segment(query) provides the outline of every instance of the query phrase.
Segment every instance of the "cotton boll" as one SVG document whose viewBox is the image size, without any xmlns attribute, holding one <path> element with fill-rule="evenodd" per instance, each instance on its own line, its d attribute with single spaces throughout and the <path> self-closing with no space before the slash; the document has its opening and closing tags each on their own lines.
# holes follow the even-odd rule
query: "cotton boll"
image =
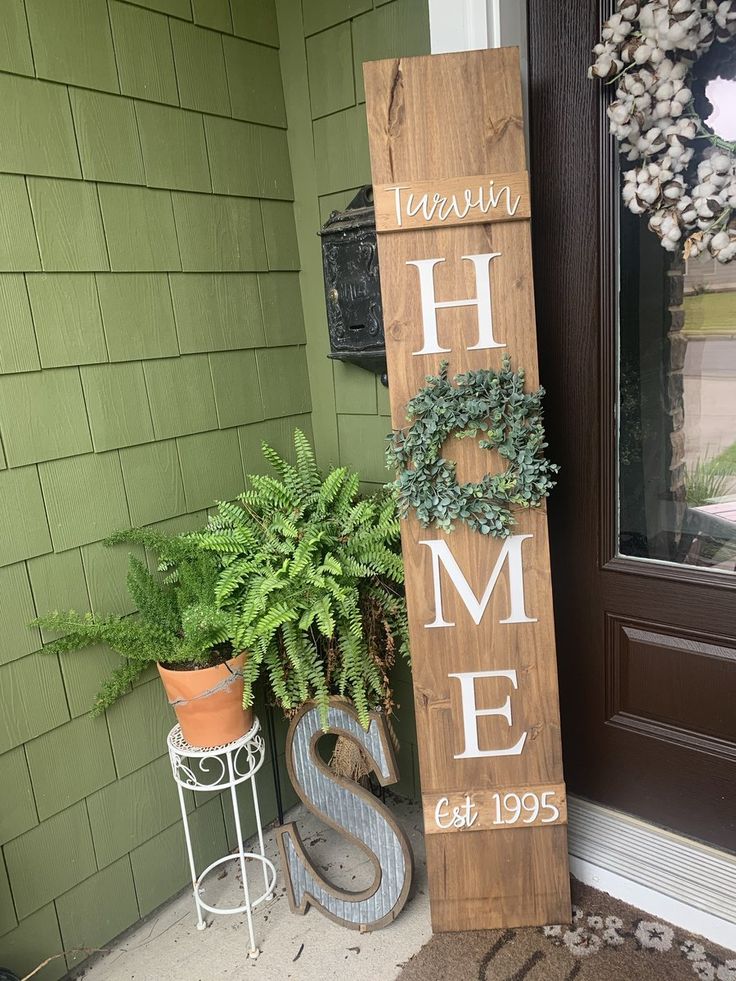
<svg viewBox="0 0 736 981">
<path fill-rule="evenodd" d="M 716 14 L 716 22 L 720 28 L 724 28 L 728 27 L 730 23 L 736 20 L 736 11 L 734 8 L 734 4 L 729 0 L 725 0 L 719 4 Z"/>
<path fill-rule="evenodd" d="M 670 143 L 673 137 L 684 140 L 690 140 L 694 138 L 696 134 L 695 124 L 690 118 L 679 118 L 673 121 L 672 125 L 665 130 L 665 135 Z"/>
<path fill-rule="evenodd" d="M 721 231 L 713 236 L 712 242 L 711 244 L 713 249 L 719 250 L 729 245 L 730 239 L 727 231 Z"/>
<path fill-rule="evenodd" d="M 652 56 L 654 49 L 651 45 L 642 42 L 636 49 L 634 53 L 634 60 L 637 64 L 642 65 L 646 63 Z"/>
<path fill-rule="evenodd" d="M 638 194 L 639 198 L 648 204 L 652 204 L 656 202 L 660 195 L 659 186 L 650 184 L 640 187 Z"/>
<path fill-rule="evenodd" d="M 723 153 L 714 153 L 709 159 L 714 172 L 719 173 L 726 173 L 731 168 L 732 162 L 731 157 Z"/>
<path fill-rule="evenodd" d="M 636 195 L 636 190 L 635 186 L 629 184 L 624 186 L 622 190 L 622 198 L 627 205 Z"/>
<path fill-rule="evenodd" d="M 736 255 L 736 228 L 730 227 L 714 234 L 710 242 L 710 252 L 719 262 L 724 263 L 732 261 Z"/>
<path fill-rule="evenodd" d="M 709 238 L 708 233 L 698 231 L 691 235 L 687 240 L 685 244 L 685 253 L 687 258 L 694 258 L 706 251 L 709 244 Z"/>
<path fill-rule="evenodd" d="M 609 40 L 619 45 L 628 35 L 631 31 L 631 23 L 624 18 L 620 12 L 612 16 L 604 26 L 602 32 L 602 36 L 605 40 Z"/>
<path fill-rule="evenodd" d="M 630 111 L 629 107 L 620 102 L 611 104 L 608 110 L 609 117 L 615 124 L 622 125 L 627 123 L 630 117 Z"/>
<path fill-rule="evenodd" d="M 664 189 L 663 194 L 667 201 L 674 202 L 681 198 L 684 192 L 684 184 L 673 179 L 673 180 L 668 183 Z"/>
<path fill-rule="evenodd" d="M 700 120 L 692 117 L 693 95 L 687 80 L 694 64 L 714 43 L 736 37 L 736 0 L 617 0 L 617 10 L 602 27 L 602 39 L 593 50 L 594 62 L 587 73 L 604 81 L 614 81 L 615 100 L 608 110 L 610 130 L 618 142 L 621 155 L 635 165 L 624 173 L 622 192 L 623 204 L 638 216 L 646 213 L 664 248 L 673 253 L 684 245 L 687 257 L 706 250 L 715 237 L 712 253 L 722 262 L 736 258 L 736 228 L 723 228 L 732 213 L 736 214 L 736 154 L 721 149 L 698 142 Z M 696 183 L 690 168 L 697 162 Z"/>
</svg>

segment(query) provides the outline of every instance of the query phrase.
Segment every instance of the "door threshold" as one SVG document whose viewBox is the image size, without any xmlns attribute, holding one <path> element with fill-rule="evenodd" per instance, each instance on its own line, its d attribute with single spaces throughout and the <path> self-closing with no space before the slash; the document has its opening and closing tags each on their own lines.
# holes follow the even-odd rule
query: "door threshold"
<svg viewBox="0 0 736 981">
<path fill-rule="evenodd" d="M 570 869 L 575 878 L 649 913 L 731 950 L 736 950 L 736 856 L 654 826 L 631 816 L 570 795 L 568 802 Z"/>
</svg>

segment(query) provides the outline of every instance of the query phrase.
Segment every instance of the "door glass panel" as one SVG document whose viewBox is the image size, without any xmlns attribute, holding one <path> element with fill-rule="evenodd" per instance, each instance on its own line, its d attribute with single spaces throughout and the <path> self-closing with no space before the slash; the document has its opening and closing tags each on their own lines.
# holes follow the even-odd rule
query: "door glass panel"
<svg viewBox="0 0 736 981">
<path fill-rule="evenodd" d="M 707 254 L 684 263 L 664 251 L 643 220 L 620 209 L 619 264 L 618 548 L 621 555 L 717 569 L 733 573 L 736 568 L 736 261 L 722 265 Z"/>
</svg>

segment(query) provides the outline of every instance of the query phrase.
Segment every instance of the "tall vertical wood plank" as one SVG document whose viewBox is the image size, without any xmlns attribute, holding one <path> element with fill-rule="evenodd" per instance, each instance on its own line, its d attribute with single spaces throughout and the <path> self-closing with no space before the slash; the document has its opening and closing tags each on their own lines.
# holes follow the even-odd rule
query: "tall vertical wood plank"
<svg viewBox="0 0 736 981">
<path fill-rule="evenodd" d="M 421 782 L 425 810 L 432 816 L 439 799 L 459 795 L 487 808 L 495 792 L 520 794 L 543 787 L 564 798 L 546 508 L 519 513 L 512 534 L 530 536 L 522 544 L 525 609 L 532 622 L 508 623 L 511 587 L 508 565 L 504 565 L 478 625 L 444 569 L 440 574 L 444 619 L 451 625 L 427 630 L 437 614 L 431 549 L 421 542 L 444 540 L 477 598 L 481 596 L 502 554 L 504 540 L 480 535 L 459 521 L 451 534 L 421 527 L 412 515 L 403 523 L 402 542 L 405 560 Z M 450 375 L 482 368 L 500 369 L 503 355 L 511 355 L 513 369 L 525 368 L 528 391 L 538 386 L 536 335 L 529 219 L 444 227 L 436 220 L 423 228 L 379 232 L 378 240 L 393 427 L 406 427 L 406 404 L 447 359 Z M 364 69 L 373 184 L 393 185 L 487 175 L 513 175 L 526 170 L 518 50 L 504 49 L 366 63 Z M 564 807 L 555 821 L 545 826 L 498 824 L 486 809 L 475 827 L 444 833 L 428 819 L 426 833 L 432 924 L 437 932 L 569 922 L 570 903 Z M 502 348 L 467 350 L 478 342 L 479 320 L 476 306 L 450 307 L 438 311 L 438 343 L 450 353 L 417 354 L 423 347 L 423 318 L 417 271 L 408 261 L 444 257 L 433 273 L 438 302 L 475 297 L 477 289 L 474 266 L 462 256 L 501 253 L 489 266 L 494 336 Z M 511 747 L 524 732 L 527 736 L 521 754 L 460 757 L 465 747 L 461 687 L 453 673 L 515 670 L 519 689 L 494 677 L 474 681 L 478 710 L 500 705 L 510 696 L 513 724 L 497 715 L 474 718 L 480 747 Z M 443 455 L 456 460 L 459 482 L 479 479 L 496 461 L 473 440 L 446 442 Z"/>
</svg>

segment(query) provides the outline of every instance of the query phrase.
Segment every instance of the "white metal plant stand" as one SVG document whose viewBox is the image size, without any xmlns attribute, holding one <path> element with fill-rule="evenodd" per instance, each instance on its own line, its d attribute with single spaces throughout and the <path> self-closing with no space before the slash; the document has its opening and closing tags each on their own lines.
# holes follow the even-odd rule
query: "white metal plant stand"
<svg viewBox="0 0 736 981">
<path fill-rule="evenodd" d="M 198 930 L 204 930 L 207 925 L 202 916 L 202 910 L 221 915 L 246 913 L 250 943 L 249 956 L 256 959 L 259 954 L 254 937 L 252 911 L 259 904 L 272 898 L 277 873 L 272 862 L 266 858 L 255 775 L 263 763 L 265 747 L 258 719 L 254 718 L 254 725 L 243 737 L 224 745 L 205 749 L 192 746 L 185 740 L 178 724 L 170 731 L 167 741 L 174 780 L 177 784 L 198 920 Z M 218 859 L 197 875 L 184 796 L 185 789 L 197 792 L 209 792 L 229 789 L 238 844 L 237 852 Z M 205 877 L 220 865 L 239 860 L 244 896 L 244 905 L 233 908 L 219 908 L 208 904 L 201 897 L 200 890 Z M 236 789 L 238 785 L 250 779 L 260 852 L 245 852 Z M 246 860 L 262 864 L 264 884 L 264 891 L 252 900 L 246 873 Z"/>
</svg>

